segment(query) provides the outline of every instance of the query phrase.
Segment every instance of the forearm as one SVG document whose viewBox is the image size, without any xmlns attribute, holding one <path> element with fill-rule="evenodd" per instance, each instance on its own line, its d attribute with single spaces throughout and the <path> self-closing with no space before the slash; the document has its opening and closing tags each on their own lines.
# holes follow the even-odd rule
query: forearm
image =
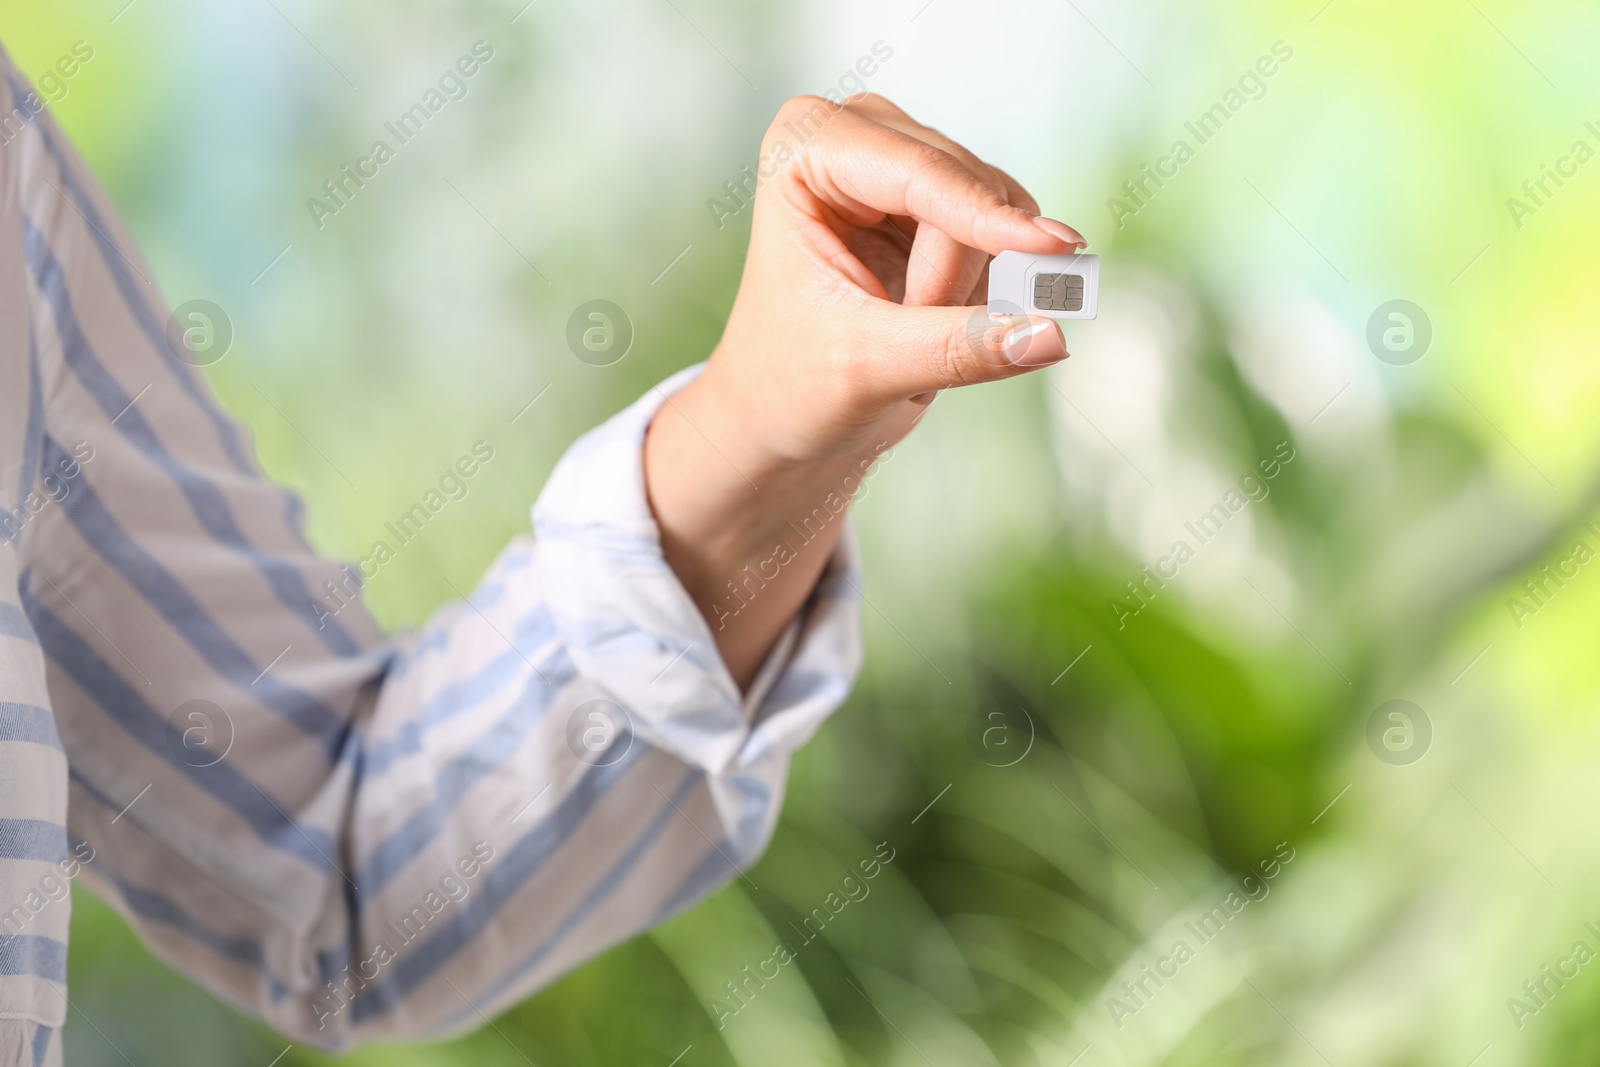
<svg viewBox="0 0 1600 1067">
<path fill-rule="evenodd" d="M 741 689 L 748 686 L 786 625 L 805 602 L 839 541 L 846 508 L 867 469 L 889 443 L 885 440 L 837 457 L 804 462 L 779 458 L 755 446 L 737 407 L 723 402 L 711 371 L 663 404 L 648 430 L 644 452 L 645 477 L 650 503 L 660 529 L 664 556 L 710 626 L 725 664 Z"/>
</svg>

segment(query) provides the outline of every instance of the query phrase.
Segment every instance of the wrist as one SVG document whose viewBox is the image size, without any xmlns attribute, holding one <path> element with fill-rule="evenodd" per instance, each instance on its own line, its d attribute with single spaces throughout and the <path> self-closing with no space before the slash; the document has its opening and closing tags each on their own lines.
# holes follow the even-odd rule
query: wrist
<svg viewBox="0 0 1600 1067">
<path fill-rule="evenodd" d="M 736 680 L 747 681 L 780 631 L 804 601 L 838 543 L 848 506 L 877 457 L 888 450 L 887 440 L 856 453 L 808 461 L 787 458 L 762 443 L 754 428 L 743 425 L 742 406 L 709 372 L 666 400 L 647 429 L 643 457 L 647 494 L 658 525 L 664 556 L 709 624 Z"/>
<path fill-rule="evenodd" d="M 753 493 L 769 485 L 783 485 L 803 475 L 811 464 L 801 456 L 789 454 L 775 445 L 773 419 L 764 411 L 754 390 L 736 379 L 738 372 L 726 370 L 714 353 L 703 373 L 664 404 L 651 427 L 653 433 L 659 423 L 669 435 L 683 434 L 685 446 L 697 445 L 721 466 L 730 479 Z"/>
</svg>

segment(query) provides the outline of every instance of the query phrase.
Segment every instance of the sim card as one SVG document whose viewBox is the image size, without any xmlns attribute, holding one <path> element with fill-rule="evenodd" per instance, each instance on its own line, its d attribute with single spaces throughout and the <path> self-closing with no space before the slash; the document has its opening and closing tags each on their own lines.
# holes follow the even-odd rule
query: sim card
<svg viewBox="0 0 1600 1067">
<path fill-rule="evenodd" d="M 1099 256 L 1081 253 L 1051 256 L 1008 250 L 1000 253 L 990 262 L 987 311 L 991 314 L 1028 314 L 1060 319 L 1094 319 L 1097 313 Z"/>
</svg>

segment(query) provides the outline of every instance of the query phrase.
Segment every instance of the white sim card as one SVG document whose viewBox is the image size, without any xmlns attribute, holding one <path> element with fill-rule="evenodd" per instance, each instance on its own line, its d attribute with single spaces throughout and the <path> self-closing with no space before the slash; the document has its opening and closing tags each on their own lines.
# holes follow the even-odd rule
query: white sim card
<svg viewBox="0 0 1600 1067">
<path fill-rule="evenodd" d="M 1048 256 L 1009 250 L 1000 253 L 990 262 L 987 311 L 991 314 L 1032 314 L 1058 319 L 1094 319 L 1097 311 L 1099 256 L 1082 253 Z"/>
</svg>

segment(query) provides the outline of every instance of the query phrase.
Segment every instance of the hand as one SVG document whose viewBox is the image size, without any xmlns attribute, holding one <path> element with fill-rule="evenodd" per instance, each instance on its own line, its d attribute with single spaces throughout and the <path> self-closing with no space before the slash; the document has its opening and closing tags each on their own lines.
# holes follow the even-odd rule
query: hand
<svg viewBox="0 0 1600 1067">
<path fill-rule="evenodd" d="M 783 106 L 765 138 L 749 254 L 725 332 L 703 375 L 665 404 L 648 430 L 645 449 L 646 482 L 668 561 L 710 623 L 725 662 L 741 686 L 748 684 L 778 635 L 808 594 L 837 542 L 843 518 L 811 527 L 818 535 L 802 544 L 790 525 L 829 499 L 848 501 L 873 458 L 906 435 L 941 388 L 1007 378 L 1067 358 L 1062 334 L 1048 317 L 1018 317 L 991 322 L 967 304 L 984 302 L 989 258 L 1006 249 L 1061 255 L 1087 243 L 1075 229 L 1038 215 L 1038 205 L 1014 179 L 870 93 L 839 106 L 817 97 L 798 97 Z M 744 568 L 761 564 L 758 584 Z"/>
</svg>

